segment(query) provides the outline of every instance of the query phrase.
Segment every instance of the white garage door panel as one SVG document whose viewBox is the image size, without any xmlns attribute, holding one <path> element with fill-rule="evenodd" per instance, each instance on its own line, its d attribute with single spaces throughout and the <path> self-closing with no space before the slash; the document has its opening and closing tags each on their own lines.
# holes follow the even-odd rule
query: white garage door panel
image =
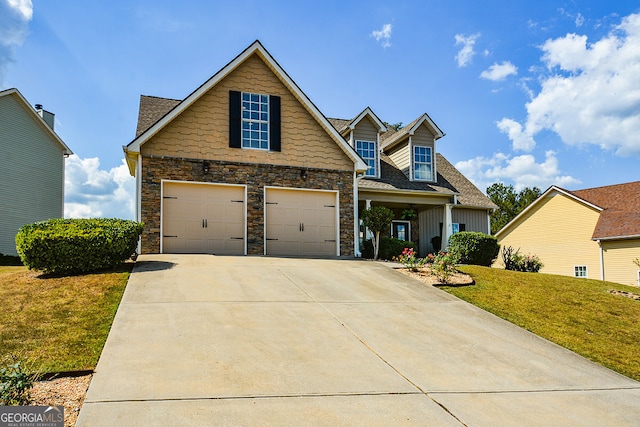
<svg viewBox="0 0 640 427">
<path fill-rule="evenodd" d="M 245 194 L 244 187 L 217 185 L 165 182 L 163 186 L 163 253 L 203 253 L 243 255 L 245 250 L 244 235 L 245 201 Z"/>
<path fill-rule="evenodd" d="M 266 191 L 266 254 L 272 255 L 337 256 L 337 236 L 336 193 L 322 191 L 275 189 L 269 187 Z"/>
</svg>

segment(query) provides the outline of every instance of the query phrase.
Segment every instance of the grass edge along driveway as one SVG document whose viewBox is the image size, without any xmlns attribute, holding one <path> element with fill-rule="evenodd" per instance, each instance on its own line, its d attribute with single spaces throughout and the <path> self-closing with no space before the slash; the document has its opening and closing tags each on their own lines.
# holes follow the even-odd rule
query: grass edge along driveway
<svg viewBox="0 0 640 427">
<path fill-rule="evenodd" d="M 640 380 L 640 301 L 608 293 L 609 288 L 640 294 L 640 288 L 603 281 L 537 273 L 524 273 L 479 266 L 460 266 L 459 270 L 471 276 L 476 282 L 476 286 L 458 287 L 442 287 L 443 290 L 553 342 L 577 353 L 591 360 L 636 380 Z"/>
<path fill-rule="evenodd" d="M 13 360 L 22 360 L 29 371 L 42 372 L 55 372 L 94 369 L 97 363 L 134 263 L 126 263 L 114 271 L 63 277 L 48 277 L 24 267 L 12 266 L 0 266 L 0 300 L 4 304 L 0 314 L 0 365 L 5 365 Z"/>
</svg>

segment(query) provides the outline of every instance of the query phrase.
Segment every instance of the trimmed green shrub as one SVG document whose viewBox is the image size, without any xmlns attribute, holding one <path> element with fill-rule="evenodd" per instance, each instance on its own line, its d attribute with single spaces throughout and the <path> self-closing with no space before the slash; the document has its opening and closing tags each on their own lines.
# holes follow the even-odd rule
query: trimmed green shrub
<svg viewBox="0 0 640 427">
<path fill-rule="evenodd" d="M 392 260 L 396 257 L 399 257 L 403 252 L 405 248 L 415 249 L 415 243 L 388 237 L 382 237 L 380 244 L 379 254 L 378 258 L 385 260 Z M 372 240 L 365 240 L 361 249 L 363 259 L 364 258 L 373 259 L 374 255 Z"/>
<path fill-rule="evenodd" d="M 16 247 L 22 261 L 29 269 L 38 270 L 48 274 L 63 275 L 100 271 L 114 268 L 135 254 L 138 240 L 143 228 L 143 224 L 135 221 L 116 219 L 53 219 L 23 226 L 16 236 Z"/>
<path fill-rule="evenodd" d="M 497 241 L 496 237 L 479 232 L 468 232 L 464 231 L 453 234 L 449 240 L 449 250 L 456 253 L 459 263 L 484 266 L 491 266 L 497 257 L 499 252 L 500 247 Z"/>
</svg>

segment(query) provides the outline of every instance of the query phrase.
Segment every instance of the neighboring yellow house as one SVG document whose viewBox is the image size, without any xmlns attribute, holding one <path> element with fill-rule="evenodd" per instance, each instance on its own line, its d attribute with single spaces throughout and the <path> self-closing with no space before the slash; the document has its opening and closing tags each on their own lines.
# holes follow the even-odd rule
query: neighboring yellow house
<svg viewBox="0 0 640 427">
<path fill-rule="evenodd" d="M 640 267 L 632 261 L 640 257 L 640 181 L 627 183 L 574 191 L 569 191 L 556 186 L 549 187 L 541 196 L 496 234 L 498 241 L 502 248 L 510 246 L 524 254 L 536 254 L 544 264 L 543 273 L 599 279 L 640 287 Z M 500 256 L 495 266 L 504 266 Z"/>
</svg>

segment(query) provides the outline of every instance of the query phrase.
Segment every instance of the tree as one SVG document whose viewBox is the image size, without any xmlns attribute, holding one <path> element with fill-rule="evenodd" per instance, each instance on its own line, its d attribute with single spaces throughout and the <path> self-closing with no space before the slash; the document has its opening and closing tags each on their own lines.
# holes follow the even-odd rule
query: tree
<svg viewBox="0 0 640 427">
<path fill-rule="evenodd" d="M 393 211 L 383 206 L 372 206 L 361 213 L 360 217 L 364 224 L 373 234 L 374 260 L 378 259 L 380 240 L 380 233 L 389 229 L 391 223 L 394 217 Z"/>
<path fill-rule="evenodd" d="M 383 122 L 383 123 L 387 128 L 391 128 L 395 130 L 396 131 L 400 130 L 402 128 L 403 122 L 399 122 L 392 124 L 391 124 L 387 122 Z"/>
<path fill-rule="evenodd" d="M 537 187 L 526 187 L 517 194 L 512 184 L 507 186 L 502 183 L 493 183 L 487 190 L 487 195 L 499 208 L 491 213 L 491 233 L 495 234 L 534 201 L 542 194 L 541 190 Z"/>
</svg>

